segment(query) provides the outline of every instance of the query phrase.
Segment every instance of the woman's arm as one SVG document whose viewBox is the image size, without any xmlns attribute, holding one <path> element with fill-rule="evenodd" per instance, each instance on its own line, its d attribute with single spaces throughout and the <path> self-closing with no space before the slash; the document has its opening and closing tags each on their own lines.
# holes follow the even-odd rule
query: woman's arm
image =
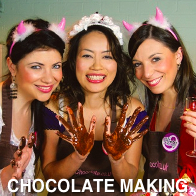
<svg viewBox="0 0 196 196">
<path fill-rule="evenodd" d="M 140 156 L 141 156 L 142 138 L 132 144 L 132 146 L 128 149 L 126 153 L 121 159 L 116 161 L 114 161 L 110 154 L 109 157 L 111 163 L 112 173 L 116 181 L 117 181 L 119 184 L 121 179 L 125 179 L 126 183 L 129 179 L 135 179 L 137 175 L 138 171 Z"/>
<path fill-rule="evenodd" d="M 115 179 L 119 184 L 121 179 L 125 179 L 126 183 L 129 179 L 135 179 L 137 176 L 139 165 L 140 158 L 141 154 L 142 144 L 143 137 L 140 138 L 140 139 L 134 142 L 131 146 L 119 160 L 115 161 L 112 157 L 113 156 L 109 155 L 110 163 L 111 161 L 112 172 Z M 134 98 L 131 98 L 128 103 L 129 105 L 127 112 L 128 116 L 127 114 L 128 117 L 133 115 L 134 110 L 138 107 L 141 107 L 143 111 L 144 109 L 144 108 L 140 101 Z M 134 137 L 138 134 L 136 133 L 131 137 Z"/>
<path fill-rule="evenodd" d="M 5 167 L 1 170 L 0 178 L 1 176 L 1 181 L 0 179 L 2 186 L 3 187 L 1 188 L 6 189 L 9 181 L 11 179 L 14 172 L 14 170 L 11 165 L 9 165 Z"/>
<path fill-rule="evenodd" d="M 18 180 L 22 178 L 22 174 L 25 170 L 27 166 L 28 165 L 31 158 L 33 148 L 30 148 L 26 145 L 21 151 L 17 150 L 14 154 L 14 156 L 13 163 L 5 167 L 1 170 L 1 176 L 0 174 L 1 180 L 1 182 L 3 189 L 6 189 L 8 185 L 9 180 L 14 179 Z"/>
<path fill-rule="evenodd" d="M 56 159 L 57 149 L 59 138 L 56 134 L 54 130 L 45 130 L 45 136 L 43 148 L 42 159 L 42 168 L 45 179 L 54 179 L 58 182 L 60 179 L 64 178 L 68 179 L 72 176 L 73 176 L 75 172 L 79 169 L 83 162 L 85 161 L 86 157 L 79 156 L 76 152 L 74 152 L 65 158 L 61 160 L 57 161 Z M 57 186 L 57 184 L 50 184 L 53 186 Z"/>
<path fill-rule="evenodd" d="M 7 186 L 3 186 L 3 184 L 6 184 L 6 182 L 4 183 L 1 179 L 5 179 L 6 177 L 7 176 L 2 176 L 5 174 L 2 174 L 2 173 L 5 168 L 4 168 L 0 170 L 0 194 L 2 196 L 12 196 L 12 195 L 11 191 L 10 193 Z M 7 173 L 6 171 L 5 175 L 6 173 Z M 8 178 L 9 180 L 9 177 Z"/>
<path fill-rule="evenodd" d="M 78 111 L 77 121 L 70 107 L 66 107 L 69 115 L 72 126 L 61 117 L 59 115 L 58 118 L 64 126 L 71 136 L 72 137 L 68 137 L 57 130 L 45 130 L 45 133 L 42 157 L 42 165 L 43 173 L 46 179 L 54 179 L 58 182 L 62 178 L 70 179 L 74 174 L 80 167 L 87 157 L 94 143 L 94 137 L 95 119 L 91 121 L 91 128 L 89 132 L 85 129 L 83 118 L 83 111 L 82 106 L 80 103 L 78 106 L 79 113 Z M 56 160 L 57 149 L 59 140 L 59 136 L 60 137 L 73 145 L 75 151 L 68 156 L 61 160 Z M 50 109 L 57 113 L 50 103 Z M 83 142 L 85 137 L 88 142 Z M 55 115 L 52 117 L 56 119 Z M 80 142 L 81 138 L 83 140 Z M 55 186 L 55 184 L 52 185 Z"/>
</svg>

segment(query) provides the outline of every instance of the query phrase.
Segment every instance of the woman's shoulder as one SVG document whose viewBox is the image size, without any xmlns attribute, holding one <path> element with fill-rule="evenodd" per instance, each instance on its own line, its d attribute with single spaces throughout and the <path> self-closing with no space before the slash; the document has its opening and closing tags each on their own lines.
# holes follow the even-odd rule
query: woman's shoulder
<svg viewBox="0 0 196 196">
<path fill-rule="evenodd" d="M 52 111 L 56 113 L 58 110 L 59 105 L 58 104 L 58 99 L 56 95 L 52 95 L 48 101 L 44 104 L 45 106 L 46 107 Z"/>
<path fill-rule="evenodd" d="M 130 97 L 127 102 L 129 105 L 127 113 L 127 116 L 131 116 L 135 110 L 136 108 L 141 107 L 142 111 L 144 110 L 144 107 L 140 100 L 136 99 L 138 98 Z"/>
<path fill-rule="evenodd" d="M 145 110 L 144 109 L 144 106 L 143 105 L 138 99 L 133 97 L 130 97 L 127 99 L 128 107 L 126 114 L 127 117 L 132 116 L 132 115 L 136 108 L 141 107 L 141 111 Z M 122 109 L 122 107 L 121 109 L 118 105 L 116 108 L 117 112 L 117 117 L 119 117 L 121 113 Z"/>
<path fill-rule="evenodd" d="M 59 95 L 53 94 L 55 95 L 52 95 L 45 105 L 45 107 L 46 107 L 53 112 L 57 114 L 59 114 L 60 109 L 61 111 L 65 111 L 65 106 L 68 105 L 67 100 L 66 98 L 58 96 Z"/>
</svg>

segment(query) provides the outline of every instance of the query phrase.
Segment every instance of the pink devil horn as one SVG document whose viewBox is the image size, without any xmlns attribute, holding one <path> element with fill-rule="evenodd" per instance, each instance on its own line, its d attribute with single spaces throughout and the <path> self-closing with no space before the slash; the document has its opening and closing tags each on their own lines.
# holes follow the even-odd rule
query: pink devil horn
<svg viewBox="0 0 196 196">
<path fill-rule="evenodd" d="M 125 21 L 123 21 L 123 24 L 125 28 L 129 31 L 130 31 L 135 27 L 133 25 L 128 23 Z"/>
<path fill-rule="evenodd" d="M 20 36 L 21 35 L 26 32 L 26 27 L 25 29 L 24 23 L 25 22 L 21 21 L 18 26 L 17 28 L 17 32 Z"/>
<path fill-rule="evenodd" d="M 61 22 L 58 24 L 58 27 L 62 30 L 64 30 L 66 22 L 65 18 L 62 18 Z"/>
<path fill-rule="evenodd" d="M 163 14 L 159 8 L 157 6 L 156 8 L 156 16 L 155 17 L 156 21 L 158 21 L 162 24 L 164 20 Z"/>
</svg>

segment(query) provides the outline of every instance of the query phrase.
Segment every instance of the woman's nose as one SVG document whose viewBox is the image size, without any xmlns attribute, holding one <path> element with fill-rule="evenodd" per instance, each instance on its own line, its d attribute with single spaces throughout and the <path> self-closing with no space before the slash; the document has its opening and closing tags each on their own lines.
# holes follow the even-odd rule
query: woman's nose
<svg viewBox="0 0 196 196">
<path fill-rule="evenodd" d="M 154 67 L 150 64 L 145 64 L 143 67 L 143 77 L 148 78 L 149 78 L 153 75 L 154 71 Z"/>
<path fill-rule="evenodd" d="M 100 59 L 96 58 L 93 63 L 91 67 L 92 70 L 99 70 L 103 69 L 103 67 Z"/>
<path fill-rule="evenodd" d="M 43 77 L 42 80 L 44 83 L 51 84 L 52 83 L 54 78 L 51 70 L 47 70 L 43 73 Z"/>
</svg>

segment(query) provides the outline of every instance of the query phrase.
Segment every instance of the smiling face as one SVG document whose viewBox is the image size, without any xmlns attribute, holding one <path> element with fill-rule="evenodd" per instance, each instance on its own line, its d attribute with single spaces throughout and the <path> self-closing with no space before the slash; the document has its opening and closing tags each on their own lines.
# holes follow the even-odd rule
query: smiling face
<svg viewBox="0 0 196 196">
<path fill-rule="evenodd" d="M 165 46 L 160 42 L 156 41 L 152 39 L 146 39 L 138 48 L 133 59 L 133 64 L 135 67 L 135 73 L 137 78 L 155 94 L 160 94 L 174 89 L 173 84 L 178 70 L 178 66 L 177 65 L 181 63 L 182 57 L 181 47 L 176 52 L 172 52 L 169 48 Z"/>
<path fill-rule="evenodd" d="M 113 81 L 116 75 L 117 69 L 117 63 L 113 58 L 113 57 L 109 48 L 109 45 L 107 39 L 104 34 L 98 31 L 94 31 L 89 33 L 82 37 L 80 41 L 76 59 L 76 75 L 77 79 L 82 87 L 82 88 L 85 93 L 89 92 L 96 93 L 102 92 L 104 96 L 108 87 Z"/>
<path fill-rule="evenodd" d="M 30 101 L 36 99 L 40 101 L 45 101 L 49 99 L 51 95 L 51 93 L 55 90 L 59 83 L 62 78 L 62 58 L 60 54 L 57 50 L 52 49 L 46 50 L 42 49 L 38 49 L 28 54 L 18 62 L 17 69 L 15 64 L 9 63 L 12 62 L 8 60 L 9 67 L 12 74 L 12 76 L 16 76 L 16 82 L 18 86 L 18 97 L 22 97 Z"/>
</svg>

